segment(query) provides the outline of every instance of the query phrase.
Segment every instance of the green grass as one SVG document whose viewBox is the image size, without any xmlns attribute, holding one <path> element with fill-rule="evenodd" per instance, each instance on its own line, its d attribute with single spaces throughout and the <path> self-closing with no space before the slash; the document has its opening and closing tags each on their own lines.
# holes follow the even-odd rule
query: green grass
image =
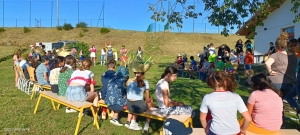
<svg viewBox="0 0 300 135">
<path fill-rule="evenodd" d="M 50 101 L 46 99 L 41 100 L 37 113 L 34 116 L 33 112 L 37 99 L 30 100 L 31 97 L 14 87 L 14 72 L 12 68 L 12 59 L 2 62 L 1 61 L 0 80 L 0 84 L 1 88 L 0 93 L 1 96 L 0 101 L 1 110 L 0 121 L 0 134 L 63 134 L 73 134 L 76 126 L 78 113 L 66 114 L 64 107 L 56 111 L 53 110 Z M 175 82 L 171 83 L 171 98 L 174 100 L 181 101 L 188 105 L 190 105 L 195 109 L 196 115 L 193 120 L 194 127 L 201 127 L 199 120 L 199 107 L 205 94 L 212 92 L 212 90 L 199 80 L 192 80 L 184 78 L 178 78 Z M 80 134 L 92 134 L 115 135 L 138 135 L 142 133 L 139 131 L 132 131 L 124 127 L 117 127 L 109 123 L 109 119 L 99 122 L 100 126 L 100 130 L 97 130 L 92 124 L 92 118 L 88 116 L 84 116 L 79 129 Z M 146 78 L 150 84 L 150 88 L 151 96 L 155 98 L 154 91 L 155 93 L 155 86 L 166 66 L 171 65 L 174 57 L 163 57 L 160 62 L 154 65 L 146 74 Z M 100 90 L 101 86 L 100 79 L 100 75 L 107 70 L 104 66 L 100 67 L 99 64 L 91 69 L 94 72 L 97 83 L 96 89 Z M 163 123 L 159 121 L 152 120 L 150 124 L 150 134 L 158 135 Z M 251 91 L 249 88 L 239 85 L 236 92 L 240 94 L 246 102 Z M 298 123 L 294 121 L 288 120 L 286 128 L 295 128 Z M 145 118 L 138 116 L 138 123 L 142 126 L 144 126 Z M 121 122 L 125 123 L 127 117 L 127 113 L 121 113 Z M 27 131 L 4 131 L 4 129 L 17 130 L 12 128 L 30 129 Z M 255 71 L 261 71 L 262 66 L 254 66 Z M 294 113 L 287 116 L 295 117 Z M 243 80 L 239 83 L 244 84 Z M 290 109 L 288 106 L 286 108 Z"/>
</svg>

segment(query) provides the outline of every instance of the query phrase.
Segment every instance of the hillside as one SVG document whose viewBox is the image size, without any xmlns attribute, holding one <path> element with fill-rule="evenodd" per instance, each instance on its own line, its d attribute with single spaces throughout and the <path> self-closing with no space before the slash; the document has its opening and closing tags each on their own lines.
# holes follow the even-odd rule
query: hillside
<svg viewBox="0 0 300 135">
<path fill-rule="evenodd" d="M 111 42 L 114 48 L 119 49 L 121 48 L 121 45 L 125 45 L 128 50 L 135 51 L 139 45 L 145 52 L 166 55 L 176 55 L 179 53 L 185 53 L 189 55 L 196 55 L 200 51 L 202 51 L 203 46 L 213 42 L 217 46 L 223 44 L 223 43 L 227 44 L 232 48 L 235 44 L 238 39 L 246 40 L 243 36 L 230 35 L 229 37 L 225 37 L 219 34 L 204 34 L 182 33 L 150 33 L 133 31 L 117 30 L 111 30 L 111 32 L 106 34 L 100 34 L 100 28 L 88 28 L 88 32 L 83 33 L 84 37 L 80 37 L 81 29 L 77 28 L 69 31 L 61 30 L 60 31 L 55 28 L 30 28 L 32 32 L 26 33 L 23 32 L 23 28 L 6 28 L 4 32 L 0 32 L 0 45 L 7 46 L 7 45 L 20 46 L 27 46 L 31 44 L 35 44 L 37 42 L 56 42 L 59 40 L 75 40 L 85 42 L 91 45 L 96 45 L 96 49 L 97 48 L 103 47 L 104 42 Z"/>
</svg>

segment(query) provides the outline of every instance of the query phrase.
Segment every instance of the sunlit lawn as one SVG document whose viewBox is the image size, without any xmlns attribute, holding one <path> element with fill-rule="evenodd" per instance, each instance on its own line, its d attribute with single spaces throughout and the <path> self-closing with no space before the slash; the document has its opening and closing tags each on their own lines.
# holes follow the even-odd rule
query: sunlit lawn
<svg viewBox="0 0 300 135">
<path fill-rule="evenodd" d="M 1 96 L 0 101 L 1 112 L 0 117 L 0 134 L 63 134 L 61 135 L 69 134 L 73 134 L 75 129 L 78 113 L 68 114 L 65 113 L 65 108 L 63 107 L 59 110 L 55 111 L 52 109 L 51 102 L 46 99 L 42 99 L 37 114 L 34 115 L 33 112 L 37 98 L 30 100 L 30 97 L 21 91 L 14 87 L 14 73 L 12 67 L 12 59 L 2 62 L 1 61 L 0 80 L 0 84 L 1 88 L 0 93 Z M 210 93 L 212 90 L 199 80 L 192 80 L 181 77 L 171 84 L 171 98 L 175 100 L 184 102 L 185 104 L 190 105 L 195 109 L 196 115 L 193 119 L 194 127 L 201 127 L 199 120 L 199 107 L 205 94 Z M 139 131 L 132 131 L 124 127 L 117 127 L 109 123 L 109 120 L 99 121 L 100 125 L 100 130 L 97 130 L 92 124 L 92 118 L 88 116 L 84 116 L 81 123 L 79 131 L 82 134 L 129 135 L 138 135 L 142 133 Z M 155 97 L 154 93 L 155 91 L 155 85 L 159 79 L 165 67 L 171 65 L 172 57 L 168 57 L 164 57 L 146 73 L 146 79 L 148 79 L 150 83 L 151 94 L 154 99 Z M 96 90 L 100 90 L 101 86 L 100 79 L 100 75 L 107 69 L 98 65 L 91 68 L 91 70 L 95 73 L 97 84 Z M 150 124 L 150 130 L 149 134 L 154 134 L 158 135 L 163 123 L 159 121 L 153 120 Z M 236 91 L 236 92 L 240 94 L 246 102 L 251 90 L 248 88 L 240 84 Z M 295 128 L 298 122 L 287 120 L 287 128 Z M 142 126 L 144 126 L 145 118 L 142 117 L 138 117 L 138 123 Z M 128 114 L 124 113 L 121 116 L 121 122 L 125 123 L 127 115 Z M 262 66 L 254 66 L 255 70 L 262 71 Z M 20 128 L 29 131 L 16 131 Z M 288 115 L 296 118 L 293 113 Z M 244 79 L 239 83 L 244 84 Z M 7 131 L 8 129 L 15 130 L 15 131 Z"/>
</svg>

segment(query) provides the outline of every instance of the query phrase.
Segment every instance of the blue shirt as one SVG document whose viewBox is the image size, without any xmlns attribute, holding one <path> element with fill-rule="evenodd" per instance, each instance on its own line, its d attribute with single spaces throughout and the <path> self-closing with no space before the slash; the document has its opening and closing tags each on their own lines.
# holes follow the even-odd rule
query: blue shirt
<svg viewBox="0 0 300 135">
<path fill-rule="evenodd" d="M 194 60 L 192 60 L 191 63 L 193 70 L 197 70 L 197 62 Z"/>
<path fill-rule="evenodd" d="M 101 75 L 102 88 L 101 91 L 101 98 L 104 99 L 105 99 L 107 92 L 107 88 L 109 80 L 111 80 L 114 76 L 115 78 L 115 74 L 116 72 L 112 70 L 109 70 L 107 71 Z"/>
<path fill-rule="evenodd" d="M 48 81 L 44 78 L 44 73 L 46 73 L 47 75 L 48 71 L 47 66 L 43 63 L 42 63 L 37 67 L 36 72 L 36 76 L 38 83 L 38 84 L 43 85 L 49 85 Z"/>
<path fill-rule="evenodd" d="M 144 80 L 145 86 L 143 87 L 138 87 L 138 85 L 136 81 L 131 80 L 128 84 L 127 89 L 127 99 L 132 100 L 143 100 L 144 91 L 147 90 L 149 90 L 149 84 L 147 80 Z"/>
<path fill-rule="evenodd" d="M 115 105 L 119 105 L 122 106 L 126 105 L 127 101 L 127 99 L 123 97 L 127 96 L 126 95 L 126 88 L 125 86 L 128 79 L 120 76 L 115 76 L 115 77 L 108 81 L 107 90 L 107 94 L 105 98 L 105 102 L 107 106 Z"/>
</svg>

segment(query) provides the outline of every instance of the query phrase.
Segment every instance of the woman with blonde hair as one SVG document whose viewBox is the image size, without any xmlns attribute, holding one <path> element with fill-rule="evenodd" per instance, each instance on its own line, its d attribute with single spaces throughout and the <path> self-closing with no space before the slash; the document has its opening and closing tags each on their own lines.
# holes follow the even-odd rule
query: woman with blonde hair
<svg viewBox="0 0 300 135">
<path fill-rule="evenodd" d="M 296 73 L 297 59 L 296 55 L 291 52 L 291 51 L 287 50 L 288 42 L 288 35 L 286 32 L 282 32 L 280 36 L 277 39 L 275 43 L 276 49 L 279 51 L 269 56 L 265 63 L 266 68 L 268 73 L 268 77 L 272 82 L 275 87 L 276 88 L 281 91 L 282 95 L 282 98 L 285 99 L 288 93 L 290 93 L 294 83 L 296 82 Z M 283 125 L 281 126 L 284 126 L 284 115 L 283 118 Z"/>
</svg>

